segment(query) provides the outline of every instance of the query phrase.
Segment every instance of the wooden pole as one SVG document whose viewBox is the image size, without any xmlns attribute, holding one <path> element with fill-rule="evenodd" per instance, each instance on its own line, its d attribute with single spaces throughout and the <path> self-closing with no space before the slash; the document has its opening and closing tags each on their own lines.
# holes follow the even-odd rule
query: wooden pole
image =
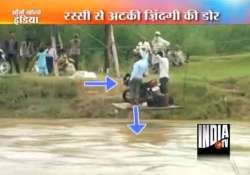
<svg viewBox="0 0 250 175">
<path fill-rule="evenodd" d="M 56 34 L 56 26 L 52 26 L 51 29 L 51 44 L 53 48 L 57 49 L 56 44 L 56 36 L 55 38 Z M 57 63 L 54 59 L 53 61 L 54 71 L 55 76 L 59 76 L 59 73 Z"/>
<path fill-rule="evenodd" d="M 57 36 L 58 34 L 58 41 L 60 50 L 64 49 L 63 41 L 61 35 L 61 34 L 58 30 Z"/>
<path fill-rule="evenodd" d="M 110 70 L 114 70 L 117 77 L 120 77 L 119 61 L 118 58 L 117 50 L 115 42 L 114 32 L 113 27 L 112 25 L 105 25 L 105 29 L 106 47 L 105 68 L 105 72 L 108 73 L 109 73 Z"/>
<path fill-rule="evenodd" d="M 114 63 L 116 76 L 119 77 L 120 77 L 119 61 L 118 58 L 117 50 L 115 42 L 114 33 L 113 27 L 114 26 L 110 25 L 111 35 L 112 48 L 112 52 Z"/>
<path fill-rule="evenodd" d="M 111 36 L 110 38 L 111 34 L 110 25 L 105 25 L 105 36 L 106 42 L 105 57 L 105 62 L 104 67 L 105 73 L 109 73 L 109 72 L 112 67 L 112 45 Z"/>
</svg>

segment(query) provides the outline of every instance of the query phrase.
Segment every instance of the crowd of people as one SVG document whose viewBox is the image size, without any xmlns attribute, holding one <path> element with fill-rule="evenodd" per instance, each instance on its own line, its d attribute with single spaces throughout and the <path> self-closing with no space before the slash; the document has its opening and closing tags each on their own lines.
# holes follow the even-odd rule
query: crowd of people
<svg viewBox="0 0 250 175">
<path fill-rule="evenodd" d="M 19 43 L 14 32 L 9 32 L 9 38 L 4 41 L 0 49 L 4 50 L 6 55 L 6 59 L 10 66 L 9 73 L 12 73 L 14 68 L 18 74 L 21 73 L 20 62 L 21 60 L 23 63 L 23 72 L 31 71 L 32 67 L 42 76 L 52 75 L 52 74 L 56 75 L 63 70 L 72 75 L 79 69 L 79 64 L 81 52 L 81 41 L 78 34 L 75 34 L 68 44 L 69 46 L 67 51 L 51 45 L 52 41 L 46 44 L 40 43 L 38 47 L 35 47 L 32 40 L 28 39 Z M 170 42 L 164 39 L 159 31 L 156 31 L 153 40 L 149 42 L 145 40 L 139 42 L 133 51 L 136 57 L 136 61 L 134 62 L 130 78 L 130 93 L 135 104 L 140 104 L 140 88 L 143 82 L 144 77 L 149 73 L 150 68 L 158 74 L 158 80 L 160 84 L 159 89 L 154 89 L 155 93 L 164 96 L 168 95 L 168 85 L 170 78 L 169 69 L 170 65 L 179 66 L 183 64 L 187 60 L 179 46 L 172 50 Z"/>
<path fill-rule="evenodd" d="M 176 60 L 173 61 L 169 52 L 173 52 L 170 48 L 170 42 L 162 38 L 160 32 L 156 31 L 153 39 L 150 44 L 150 42 L 144 40 L 144 41 L 139 42 L 134 51 L 136 57 L 136 61 L 134 62 L 130 78 L 130 93 L 134 104 L 140 104 L 140 92 L 142 84 L 144 77 L 149 74 L 149 67 L 152 67 L 152 70 L 157 73 L 160 85 L 158 89 L 153 87 L 152 91 L 156 94 L 157 98 L 164 98 L 168 96 L 168 83 L 170 79 L 169 68 L 171 64 L 175 66 Z M 184 63 L 185 61 L 184 55 L 180 48 L 173 50 L 179 55 L 178 62 Z"/>
<path fill-rule="evenodd" d="M 15 68 L 16 73 L 20 74 L 21 71 L 28 72 L 34 68 L 39 74 L 44 76 L 49 75 L 55 74 L 56 76 L 58 70 L 65 69 L 69 71 L 73 72 L 79 69 L 79 65 L 81 50 L 81 41 L 78 34 L 75 34 L 69 42 L 69 46 L 67 51 L 52 46 L 51 42 L 46 43 L 48 44 L 41 43 L 36 47 L 31 39 L 27 39 L 21 42 L 17 41 L 15 32 L 9 31 L 9 37 L 5 41 L 1 42 L 0 49 L 3 50 L 6 56 L 6 60 L 10 66 L 9 73 L 11 74 Z M 23 66 L 23 69 L 20 68 Z"/>
</svg>

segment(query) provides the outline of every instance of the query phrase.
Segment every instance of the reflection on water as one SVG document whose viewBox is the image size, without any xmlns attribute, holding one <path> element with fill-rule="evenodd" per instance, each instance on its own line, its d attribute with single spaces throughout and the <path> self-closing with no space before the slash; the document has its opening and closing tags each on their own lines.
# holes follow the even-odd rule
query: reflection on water
<svg viewBox="0 0 250 175">
<path fill-rule="evenodd" d="M 146 121 L 148 126 L 141 135 L 137 136 L 133 135 L 126 126 L 129 121 L 113 120 L 102 120 L 98 119 L 88 120 L 58 120 L 54 119 L 32 120 L 0 119 L 0 163 L 1 175 L 53 175 L 57 174 L 66 175 L 127 175 L 131 174 L 158 175 L 196 174 L 211 175 L 232 175 L 236 174 L 245 175 L 250 175 L 250 123 L 236 122 L 231 122 L 231 155 L 230 159 L 218 158 L 209 158 L 197 159 L 196 150 L 196 122 L 178 121 Z"/>
</svg>

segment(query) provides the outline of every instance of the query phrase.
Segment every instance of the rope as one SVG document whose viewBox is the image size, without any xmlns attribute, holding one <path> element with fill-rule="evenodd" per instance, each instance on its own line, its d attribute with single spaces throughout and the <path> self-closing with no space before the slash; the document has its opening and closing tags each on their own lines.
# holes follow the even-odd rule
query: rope
<svg viewBox="0 0 250 175">
<path fill-rule="evenodd" d="M 89 33 L 86 34 L 88 35 L 93 39 L 96 41 L 105 48 L 106 48 L 106 44 L 101 41 L 101 40 L 97 38 L 93 35 Z"/>
</svg>

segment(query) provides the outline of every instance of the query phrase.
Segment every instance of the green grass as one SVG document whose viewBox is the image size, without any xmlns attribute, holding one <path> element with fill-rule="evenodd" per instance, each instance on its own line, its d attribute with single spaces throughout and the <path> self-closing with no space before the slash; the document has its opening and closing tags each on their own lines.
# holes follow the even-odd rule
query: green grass
<svg viewBox="0 0 250 175">
<path fill-rule="evenodd" d="M 202 56 L 191 57 L 190 62 L 182 67 L 171 67 L 171 79 L 169 88 L 170 94 L 174 96 L 176 104 L 183 106 L 184 108 L 180 110 L 159 112 L 155 111 L 142 114 L 151 118 L 184 119 L 221 119 L 225 118 L 240 119 L 250 119 L 250 71 L 249 67 L 250 63 L 250 54 L 243 54 L 241 55 L 219 56 L 202 57 Z M 106 93 L 98 88 L 95 90 L 81 87 L 81 82 L 71 80 L 65 77 L 41 77 L 33 73 L 14 76 L 0 77 L 0 117 L 58 117 L 62 118 L 85 117 L 128 117 L 125 113 L 116 114 L 111 105 L 112 102 L 118 102 L 122 101 L 121 96 L 122 91 L 125 87 L 121 85 L 110 93 Z M 157 78 L 157 75 L 150 75 L 147 79 Z M 104 75 L 100 74 L 98 79 L 103 79 Z M 128 67 L 120 66 L 127 72 Z"/>
<path fill-rule="evenodd" d="M 0 116 L 10 117 L 15 116 L 29 117 L 40 116 L 44 117 L 52 115 L 54 117 L 58 116 L 62 112 L 64 107 L 72 98 L 76 97 L 76 90 L 75 83 L 69 79 L 65 80 L 65 78 L 47 77 L 41 77 L 34 74 L 30 75 L 28 74 L 17 76 L 12 76 L 0 77 L 0 110 Z"/>
<path fill-rule="evenodd" d="M 235 119 L 250 118 L 250 108 L 248 107 L 250 104 L 250 91 L 249 93 L 250 85 L 250 54 L 243 54 L 241 55 L 217 56 L 204 57 L 201 56 L 191 57 L 190 63 L 187 64 L 182 67 L 171 67 L 171 72 L 170 70 L 171 77 L 169 89 L 171 95 L 175 97 L 176 103 L 184 107 L 183 110 L 172 112 L 167 111 L 163 112 L 155 113 L 156 118 L 172 118 L 177 119 L 181 118 L 190 119 L 198 119 L 202 118 L 204 119 L 211 118 L 215 119 L 222 118 L 233 118 Z M 148 79 L 157 78 L 157 76 L 156 75 L 146 78 Z"/>
<path fill-rule="evenodd" d="M 215 80 L 219 80 L 229 78 L 236 78 L 240 77 L 249 76 L 250 75 L 250 71 L 249 67 L 250 63 L 250 54 L 246 54 L 242 55 L 236 55 L 224 56 L 202 57 L 195 57 L 191 58 L 190 64 L 185 65 L 184 68 L 174 68 L 172 72 L 173 80 L 179 80 L 179 81 L 186 75 L 187 78 L 193 80 L 200 80 L 198 81 L 206 80 L 211 81 Z"/>
</svg>

